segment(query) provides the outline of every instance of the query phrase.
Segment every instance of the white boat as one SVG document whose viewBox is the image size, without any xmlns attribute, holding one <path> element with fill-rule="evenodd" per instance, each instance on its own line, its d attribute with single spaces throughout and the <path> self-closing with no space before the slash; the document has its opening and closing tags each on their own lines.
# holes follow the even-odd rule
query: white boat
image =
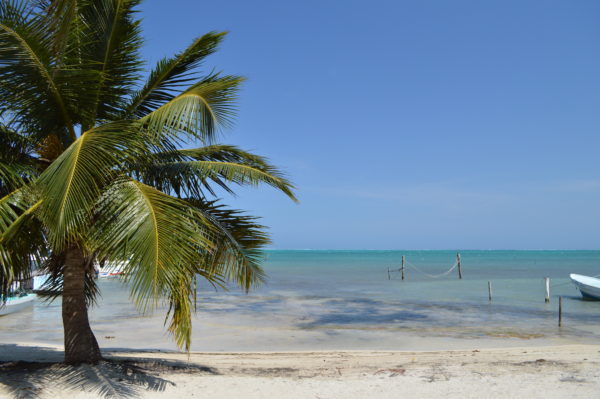
<svg viewBox="0 0 600 399">
<path fill-rule="evenodd" d="M 118 263 L 114 264 L 108 264 L 101 268 L 98 264 L 95 268 L 96 272 L 96 277 L 101 278 L 109 278 L 121 276 L 126 273 L 122 270 L 126 267 L 126 263 Z M 44 285 L 48 280 L 51 276 L 48 274 L 40 274 L 33 277 L 33 292 L 40 291 Z"/>
<path fill-rule="evenodd" d="M 600 300 L 600 279 L 592 277 L 576 274 L 570 274 L 570 277 L 575 286 L 578 288 L 584 298 L 598 300 Z"/>
<path fill-rule="evenodd" d="M 103 278 L 116 277 L 121 276 L 125 274 L 124 270 L 127 264 L 126 262 L 119 262 L 117 263 L 113 263 L 105 265 L 102 267 L 98 266 L 96 267 L 97 273 L 98 278 Z"/>
<path fill-rule="evenodd" d="M 98 278 L 102 278 L 117 277 L 125 274 L 121 271 L 99 271 L 98 274 Z"/>
<path fill-rule="evenodd" d="M 27 295 L 20 296 L 8 297 L 6 303 L 0 305 L 0 316 L 5 315 L 19 311 L 33 305 L 33 302 L 36 296 L 35 294 L 25 294 Z"/>
</svg>

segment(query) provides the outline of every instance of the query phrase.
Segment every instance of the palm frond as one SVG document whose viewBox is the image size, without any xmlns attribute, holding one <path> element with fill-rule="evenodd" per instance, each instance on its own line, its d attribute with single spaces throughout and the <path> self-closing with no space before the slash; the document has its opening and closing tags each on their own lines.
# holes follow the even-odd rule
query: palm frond
<svg viewBox="0 0 600 399">
<path fill-rule="evenodd" d="M 271 167 L 267 158 L 243 150 L 238 147 L 231 145 L 216 144 L 190 149 L 182 149 L 178 151 L 179 155 L 190 158 L 195 160 L 222 161 L 241 163 L 248 165 L 253 165 L 259 168 L 264 169 Z"/>
<path fill-rule="evenodd" d="M 212 229 L 209 223 L 187 203 L 134 180 L 126 179 L 115 182 L 105 190 L 94 215 L 96 222 L 88 231 L 93 250 L 97 252 L 99 258 L 105 259 L 109 262 L 126 262 L 125 272 L 128 277 L 132 296 L 141 310 L 145 312 L 153 309 L 160 300 L 171 298 L 182 303 L 175 304 L 178 313 L 181 309 L 190 309 L 190 305 L 182 302 L 191 301 L 191 297 L 184 300 L 180 293 L 182 281 L 189 281 L 195 275 L 198 260 L 205 254 L 213 249 L 214 245 L 210 239 Z"/>
<path fill-rule="evenodd" d="M 43 172 L 34 184 L 44 202 L 40 210 L 40 216 L 49 229 L 50 239 L 55 249 L 60 249 L 70 240 L 81 234 L 81 228 L 89 223 L 89 218 L 102 190 L 115 176 L 116 170 L 125 158 L 139 156 L 143 148 L 143 143 L 138 133 L 139 128 L 138 123 L 131 121 L 109 123 L 85 132 Z"/>
<path fill-rule="evenodd" d="M 28 164 L 6 163 L 0 160 L 0 195 L 4 194 L 23 186 L 28 177 L 35 175 L 35 170 L 33 166 Z"/>
<path fill-rule="evenodd" d="M 24 214 L 30 215 L 38 209 L 40 205 L 34 196 L 26 189 L 19 188 L 6 195 L 0 199 L 0 243 L 6 241 L 8 237 L 6 235 L 7 232 L 15 233 L 14 231 L 22 221 Z"/>
<path fill-rule="evenodd" d="M 31 180 L 38 172 L 36 165 L 37 161 L 32 155 L 33 149 L 33 141 L 26 137 L 20 135 L 15 131 L 4 125 L 0 124 L 0 195 L 5 195 L 23 186 L 25 182 Z"/>
<path fill-rule="evenodd" d="M 45 252 L 45 239 L 42 227 L 36 219 L 31 217 L 39 205 L 31 206 L 31 197 L 27 195 L 21 190 L 16 190 L 0 200 L 0 300 L 4 300 L 9 290 L 10 285 L 14 282 L 28 278 L 34 265 L 39 264 L 41 257 Z"/>
<path fill-rule="evenodd" d="M 183 194 L 197 198 L 201 196 L 200 186 L 203 186 L 212 193 L 213 191 L 207 181 L 211 180 L 225 189 L 232 192 L 227 183 L 256 186 L 260 184 L 267 184 L 281 191 L 293 200 L 297 201 L 293 192 L 294 186 L 273 167 L 262 167 L 258 165 L 253 166 L 240 163 L 217 161 L 182 161 L 176 162 L 164 163 L 146 167 L 142 172 L 143 179 L 150 182 L 162 190 L 172 190 L 179 194 Z"/>
<path fill-rule="evenodd" d="M 141 118 L 148 114 L 172 99 L 182 88 L 195 80 L 194 69 L 198 67 L 207 56 L 215 52 L 226 33 L 209 32 L 193 41 L 185 50 L 169 58 L 164 58 L 158 62 L 150 74 L 143 88 L 135 94 L 126 108 L 125 117 L 133 116 Z"/>
<path fill-rule="evenodd" d="M 32 138 L 25 136 L 5 124 L 0 123 L 0 158 L 6 161 L 20 162 L 25 158 L 29 158 L 34 150 L 36 143 Z"/>
<path fill-rule="evenodd" d="M 34 217 L 36 211 L 42 204 L 44 200 L 39 200 L 28 209 L 22 212 L 7 228 L 2 230 L 2 233 L 0 237 L 0 243 L 5 245 L 16 237 L 19 237 L 19 229 L 26 223 Z"/>
<path fill-rule="evenodd" d="M 265 231 L 265 227 L 257 223 L 257 218 L 245 215 L 239 211 L 228 209 L 214 201 L 209 202 L 193 199 L 185 200 L 208 219 L 217 230 L 216 235 L 213 241 L 217 243 L 217 247 L 203 261 L 203 268 L 211 273 L 223 276 L 238 285 L 246 291 L 263 283 L 267 279 L 261 266 L 264 259 L 263 248 L 271 242 Z"/>
<path fill-rule="evenodd" d="M 90 61 L 100 74 L 100 80 L 97 86 L 87 92 L 92 92 L 93 102 L 93 108 L 90 113 L 90 119 L 84 123 L 84 127 L 93 127 L 96 120 L 112 119 L 121 112 L 124 99 L 131 91 L 138 79 L 138 75 L 142 68 L 139 52 L 142 44 L 140 21 L 134 17 L 138 11 L 134 8 L 139 4 L 141 0 L 97 0 L 82 8 L 82 18 L 89 27 L 88 34 L 90 41 L 81 47 L 84 59 Z"/>
<path fill-rule="evenodd" d="M 16 2 L 8 0 L 0 6 L 0 80 L 2 84 L 0 88 L 0 104 L 10 109 L 22 120 L 36 121 L 44 128 L 50 131 L 65 131 L 66 140 L 75 138 L 73 119 L 70 114 L 68 101 L 65 97 L 53 75 L 52 64 L 51 40 L 40 18 L 22 12 L 22 2 Z"/>
<path fill-rule="evenodd" d="M 65 65 L 65 55 L 74 42 L 78 42 L 82 38 L 77 34 L 81 34 L 82 28 L 82 24 L 80 12 L 82 6 L 87 1 L 83 0 L 44 0 L 37 3 L 35 8 L 38 13 L 42 14 L 42 18 L 46 25 L 48 31 L 52 37 L 51 41 L 53 50 L 57 65 Z"/>
<path fill-rule="evenodd" d="M 35 249 L 31 245 L 27 245 L 27 242 L 20 240 L 18 245 L 12 245 L 9 249 L 0 244 L 0 307 L 9 294 L 11 289 L 11 285 L 15 282 L 26 280 L 31 276 L 31 272 L 35 263 L 31 257 L 36 254 Z"/>
<path fill-rule="evenodd" d="M 158 136 L 163 136 L 178 143 L 188 140 L 199 140 L 205 143 L 210 142 L 214 139 L 219 129 L 230 126 L 236 110 L 234 106 L 240 84 L 243 82 L 243 78 L 235 76 L 221 76 L 214 74 L 205 78 L 154 111 L 140 119 L 147 127 L 149 131 L 153 132 Z"/>
<path fill-rule="evenodd" d="M 164 289 L 171 273 L 189 270 L 199 254 L 210 250 L 212 246 L 209 235 L 210 224 L 197 225 L 198 216 L 194 215 L 193 208 L 187 203 L 134 180 L 125 179 L 116 182 L 106 189 L 95 212 L 96 223 L 92 228 L 90 236 L 99 257 L 111 262 L 128 261 L 127 274 L 131 276 L 133 292 L 144 292 L 148 298 L 158 299 L 167 292 Z M 144 304 L 143 309 L 149 309 Z M 146 296 L 140 295 L 141 300 Z"/>
</svg>

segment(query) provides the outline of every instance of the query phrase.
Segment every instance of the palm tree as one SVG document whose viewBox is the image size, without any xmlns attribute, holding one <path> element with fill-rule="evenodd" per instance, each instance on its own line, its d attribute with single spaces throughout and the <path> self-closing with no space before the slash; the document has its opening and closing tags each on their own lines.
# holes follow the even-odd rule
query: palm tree
<svg viewBox="0 0 600 399">
<path fill-rule="evenodd" d="M 141 311 L 150 311 L 163 303 L 169 304 L 166 323 L 178 346 L 189 351 L 197 275 L 219 288 L 231 281 L 247 290 L 263 281 L 261 249 L 270 241 L 256 219 L 221 205 L 214 189 L 233 193 L 234 186 L 268 184 L 295 200 L 292 184 L 264 158 L 235 147 L 216 143 L 216 135 L 233 121 L 240 77 L 198 71 L 204 59 L 217 50 L 226 33 L 211 32 L 196 39 L 183 51 L 159 61 L 144 81 L 139 51 L 142 44 L 140 22 L 135 13 L 140 0 L 1 0 L 0 13 L 0 298 L 5 299 L 12 282 L 28 277 L 36 263 L 52 275 L 47 287 L 56 295 L 61 294 L 66 363 L 96 362 L 102 357 L 86 312 L 99 293 L 93 275 L 94 262 L 126 262 L 126 279 L 133 298 Z"/>
</svg>

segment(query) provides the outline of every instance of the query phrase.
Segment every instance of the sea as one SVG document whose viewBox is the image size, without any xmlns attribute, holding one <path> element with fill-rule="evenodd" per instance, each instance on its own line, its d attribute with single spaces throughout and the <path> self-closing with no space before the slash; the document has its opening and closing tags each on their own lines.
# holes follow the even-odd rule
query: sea
<svg viewBox="0 0 600 399">
<path fill-rule="evenodd" d="M 600 275 L 600 251 L 424 250 L 271 250 L 266 252 L 264 268 L 268 276 L 265 284 L 246 293 L 235 287 L 225 290 L 216 290 L 208 284 L 198 284 L 197 311 L 194 316 L 191 351 L 383 350 L 424 350 L 590 343 L 600 344 L 600 301 L 584 300 L 569 279 L 570 272 L 591 276 Z M 142 315 L 130 301 L 127 285 L 117 278 L 99 279 L 101 298 L 89 313 L 92 327 L 102 347 L 117 349 L 177 350 L 164 325 L 166 306 Z M 0 343 L 29 343 L 62 344 L 60 300 L 49 303 L 37 299 L 34 308 L 0 318 Z M 545 277 L 550 278 L 550 302 L 545 302 Z M 562 324 L 558 325 L 559 297 L 562 297 Z M 462 279 L 458 276 L 457 253 L 460 253 Z M 405 260 L 404 281 L 400 271 L 403 255 Z"/>
</svg>

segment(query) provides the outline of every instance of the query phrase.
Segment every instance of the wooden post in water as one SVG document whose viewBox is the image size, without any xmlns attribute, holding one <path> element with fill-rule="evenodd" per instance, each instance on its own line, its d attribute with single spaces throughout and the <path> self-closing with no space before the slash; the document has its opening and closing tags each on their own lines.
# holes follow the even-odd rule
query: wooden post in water
<svg viewBox="0 0 600 399">
<path fill-rule="evenodd" d="M 562 296 L 559 296 L 559 302 L 558 319 L 558 326 L 560 327 L 562 324 Z"/>
<path fill-rule="evenodd" d="M 458 273 L 459 279 L 462 279 L 461 262 L 460 253 L 457 253 L 456 259 L 457 257 Z"/>
<path fill-rule="evenodd" d="M 489 300 L 491 303 L 492 299 L 492 286 L 491 281 L 488 281 L 488 292 Z"/>
<path fill-rule="evenodd" d="M 402 255 L 401 272 L 401 278 L 403 281 L 405 277 L 404 273 L 405 265 L 405 257 L 406 256 Z"/>
<path fill-rule="evenodd" d="M 549 277 L 545 277 L 545 302 L 548 303 L 550 302 L 550 279 Z"/>
</svg>

